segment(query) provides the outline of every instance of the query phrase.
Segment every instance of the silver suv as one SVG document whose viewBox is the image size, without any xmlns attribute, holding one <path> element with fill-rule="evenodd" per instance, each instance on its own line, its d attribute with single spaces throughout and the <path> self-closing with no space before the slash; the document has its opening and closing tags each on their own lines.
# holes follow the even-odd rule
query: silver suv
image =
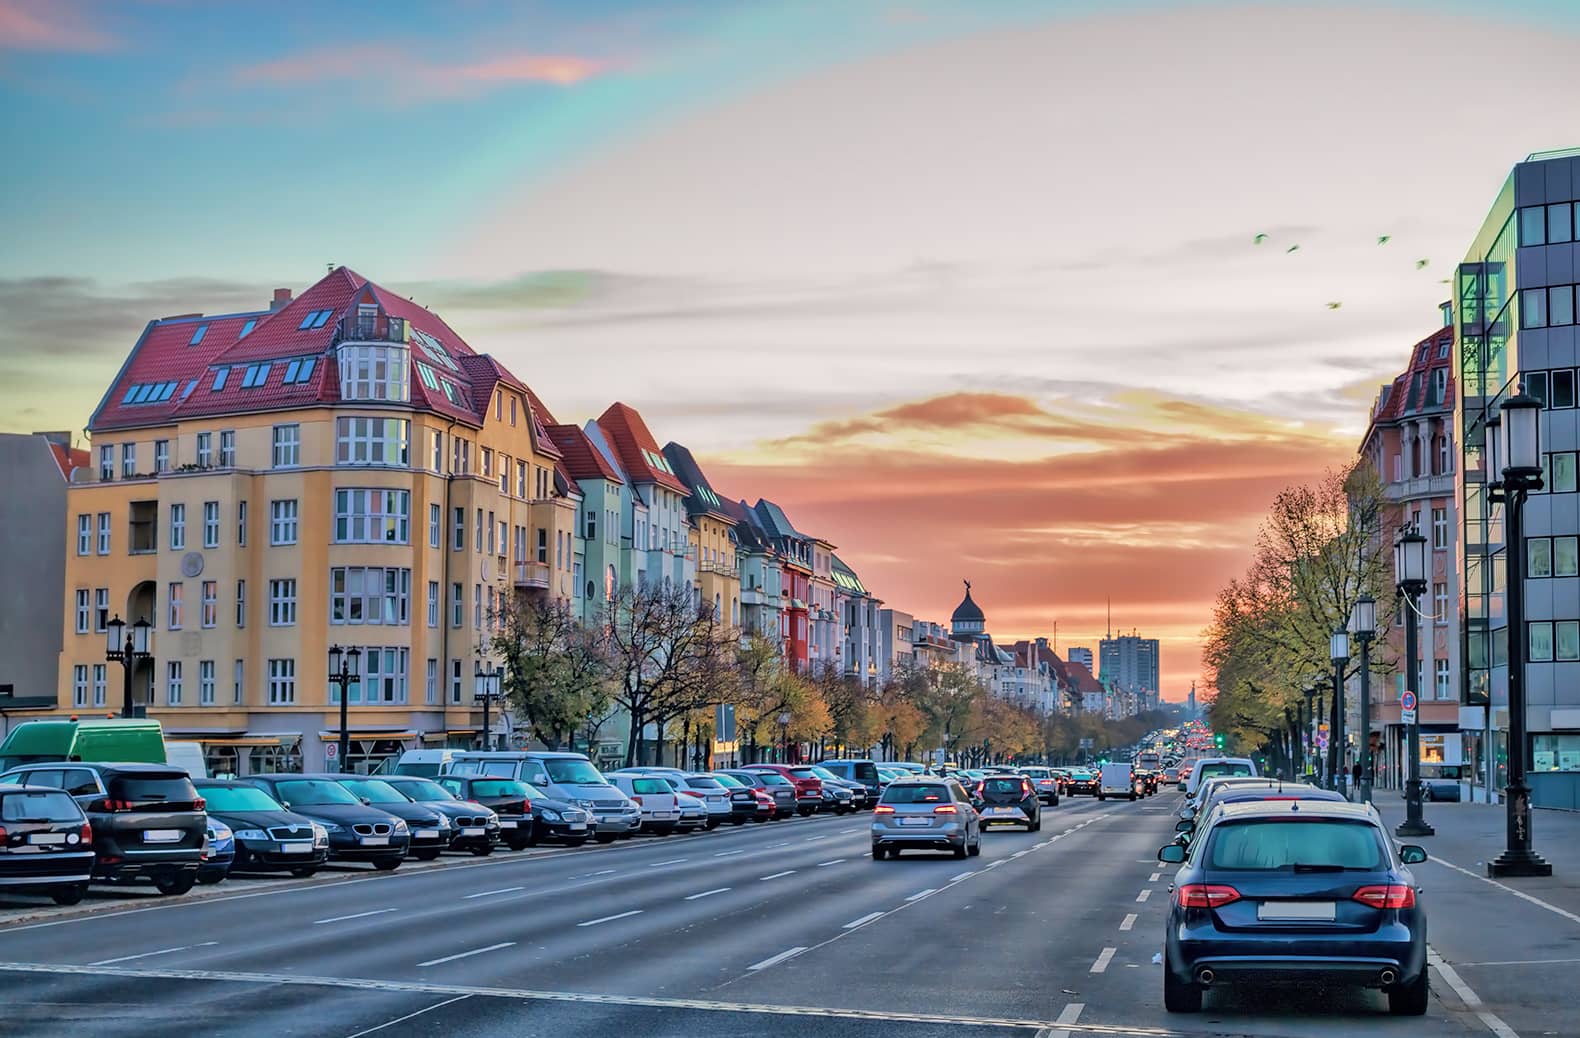
<svg viewBox="0 0 1580 1038">
<path fill-rule="evenodd" d="M 901 849 L 951 850 L 956 858 L 979 854 L 981 849 L 981 819 L 964 788 L 954 780 L 928 776 L 896 780 L 888 785 L 875 808 L 871 825 L 872 855 L 875 860 L 898 856 Z"/>
</svg>

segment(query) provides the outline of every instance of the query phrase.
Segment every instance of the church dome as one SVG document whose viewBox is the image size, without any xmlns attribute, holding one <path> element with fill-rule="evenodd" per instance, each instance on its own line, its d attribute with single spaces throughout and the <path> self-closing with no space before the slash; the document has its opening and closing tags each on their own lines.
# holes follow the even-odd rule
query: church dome
<svg viewBox="0 0 1580 1038">
<path fill-rule="evenodd" d="M 954 611 L 951 618 L 953 628 L 957 631 L 981 631 L 985 625 L 985 617 L 983 612 L 971 597 L 970 583 L 966 581 L 966 591 L 965 598 Z"/>
</svg>

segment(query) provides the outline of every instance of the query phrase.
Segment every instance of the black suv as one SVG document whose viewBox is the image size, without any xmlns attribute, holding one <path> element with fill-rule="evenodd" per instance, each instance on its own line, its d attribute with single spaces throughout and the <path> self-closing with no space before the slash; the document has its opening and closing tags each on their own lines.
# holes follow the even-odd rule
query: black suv
<svg viewBox="0 0 1580 1038">
<path fill-rule="evenodd" d="M 983 829 L 996 823 L 1023 824 L 1030 833 L 1040 830 L 1041 799 L 1029 778 L 1018 774 L 1008 775 L 987 775 L 976 783 L 972 790 L 972 797 L 979 810 Z"/>
<path fill-rule="evenodd" d="M 195 884 L 206 846 L 207 820 L 204 803 L 184 770 L 167 764 L 66 762 L 21 766 L 0 777 L 0 781 L 62 789 L 80 805 L 92 828 L 94 857 L 93 880 L 120 882 L 149 877 L 163 895 L 185 894 Z"/>
<path fill-rule="evenodd" d="M 91 828 L 76 801 L 60 789 L 0 784 L 0 890 L 19 890 L 49 894 L 59 905 L 77 904 L 85 895 L 94 862 Z"/>
<path fill-rule="evenodd" d="M 409 829 L 406 822 L 390 813 L 365 804 L 339 781 L 337 775 L 282 774 L 251 775 L 246 780 L 261 788 L 288 810 L 317 822 L 329 832 L 330 860 L 370 862 L 380 871 L 393 871 L 405 859 L 410 842 Z"/>
</svg>

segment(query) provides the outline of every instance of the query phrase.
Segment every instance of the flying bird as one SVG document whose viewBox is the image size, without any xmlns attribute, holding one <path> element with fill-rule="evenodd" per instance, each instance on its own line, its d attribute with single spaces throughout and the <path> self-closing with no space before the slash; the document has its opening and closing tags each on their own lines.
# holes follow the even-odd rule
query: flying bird
<svg viewBox="0 0 1580 1038">
<path fill-rule="evenodd" d="M 1296 251 L 1300 248 L 1299 244 L 1295 244 L 1290 246 L 1286 250 L 1286 254 L 1292 253 Z"/>
<path fill-rule="evenodd" d="M 1253 239 L 1253 243 L 1259 245 L 1266 241 L 1268 235 L 1264 233 L 1257 233 Z"/>
<path fill-rule="evenodd" d="M 1331 301 L 1326 304 L 1327 308 L 1331 310 L 1337 310 L 1341 308 L 1343 302 L 1335 301 Z"/>
<path fill-rule="evenodd" d="M 1425 258 L 1417 260 L 1415 264 L 1418 270 L 1426 268 L 1429 264 L 1429 259 Z"/>
<path fill-rule="evenodd" d="M 1377 244 L 1382 245 L 1388 243 L 1391 239 L 1391 235 L 1382 235 L 1377 238 Z"/>
</svg>

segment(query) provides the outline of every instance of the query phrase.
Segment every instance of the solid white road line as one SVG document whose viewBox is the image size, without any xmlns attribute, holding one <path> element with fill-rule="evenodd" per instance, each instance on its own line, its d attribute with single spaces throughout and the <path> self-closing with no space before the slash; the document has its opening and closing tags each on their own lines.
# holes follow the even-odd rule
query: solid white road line
<svg viewBox="0 0 1580 1038">
<path fill-rule="evenodd" d="M 787 960 L 807 950 L 805 947 L 798 946 L 789 949 L 752 965 L 748 967 L 748 971 L 760 971 L 771 967 Z"/>
<path fill-rule="evenodd" d="M 1137 894 L 1136 901 L 1139 902 L 1146 902 L 1149 898 L 1151 893 L 1151 889 L 1144 889 Z"/>
<path fill-rule="evenodd" d="M 641 914 L 643 910 L 632 910 L 613 915 L 602 917 L 576 924 L 579 927 L 586 927 L 633 916 L 637 914 Z"/>
<path fill-rule="evenodd" d="M 797 870 L 792 869 L 790 870 L 786 870 L 762 877 L 760 877 L 759 881 L 767 881 L 794 874 Z"/>
<path fill-rule="evenodd" d="M 1438 971 L 1445 981 L 1465 1003 L 1498 1038 L 1518 1038 L 1517 1033 L 1492 1012 L 1486 1009 L 1480 998 L 1459 976 L 1455 970 L 1442 959 L 1434 949 L 1428 946 L 1428 964 Z"/>
<path fill-rule="evenodd" d="M 516 942 L 502 942 L 493 945 L 426 961 L 418 963 L 418 967 L 428 967 L 462 959 L 514 946 Z"/>
<path fill-rule="evenodd" d="M 1428 862 L 1433 862 L 1498 888 L 1512 895 L 1576 923 L 1580 923 L 1580 916 L 1535 897 L 1527 893 L 1434 856 L 1428 858 Z"/>
<path fill-rule="evenodd" d="M 950 878 L 949 882 L 953 883 L 961 881 L 974 874 L 974 870 L 970 870 L 956 875 Z"/>
<path fill-rule="evenodd" d="M 181 946 L 132 955 L 107 959 L 89 963 L 88 966 L 102 966 L 131 961 L 144 958 L 175 953 L 195 948 L 214 946 L 219 942 L 213 941 L 186 946 Z"/>
<path fill-rule="evenodd" d="M 840 858 L 842 859 L 835 859 L 817 864 L 816 867 L 820 868 L 835 865 L 846 861 L 847 859 Z"/>
<path fill-rule="evenodd" d="M 1131 931 L 1138 917 L 1136 914 L 1132 913 L 1126 915 L 1119 926 L 1119 930 L 1123 932 Z"/>
<path fill-rule="evenodd" d="M 426 1013 L 472 997 L 471 995 L 460 995 L 446 1000 L 353 1034 L 347 1038 L 359 1038 L 412 1019 Z"/>
<path fill-rule="evenodd" d="M 1085 1003 L 1070 1003 L 1064 1007 L 1055 1021 L 1053 1026 L 1044 1028 L 1036 1032 L 1035 1038 L 1070 1038 L 1069 1027 L 1077 1024 L 1080 1015 L 1084 1008 Z"/>
<path fill-rule="evenodd" d="M 1028 853 L 1028 849 L 1023 849 L 1016 852 L 1011 855 L 1011 859 L 1018 859 Z"/>
<path fill-rule="evenodd" d="M 905 902 L 913 902 L 921 899 L 936 892 L 936 888 L 928 888 L 905 898 Z"/>
<path fill-rule="evenodd" d="M 726 887 L 724 888 L 717 888 L 710 890 L 687 896 L 682 900 L 689 901 L 696 900 L 728 891 L 733 888 Z"/>
<path fill-rule="evenodd" d="M 655 863 L 649 863 L 647 867 L 660 867 L 674 864 L 683 863 L 690 859 L 685 858 L 662 861 Z"/>
<path fill-rule="evenodd" d="M 1093 974 L 1105 973 L 1117 950 L 1115 947 L 1105 947 L 1088 971 Z"/>
<path fill-rule="evenodd" d="M 313 925 L 322 925 L 379 915 L 396 911 L 394 907 L 369 911 L 348 915 L 323 919 L 315 921 Z"/>
<path fill-rule="evenodd" d="M 872 912 L 848 923 L 843 925 L 842 929 L 849 930 L 857 928 L 866 924 L 883 916 L 886 913 L 880 912 Z"/>
<path fill-rule="evenodd" d="M 500 894 L 520 891 L 526 888 L 522 886 L 511 887 L 476 893 L 463 896 L 462 900 L 468 900 Z"/>
</svg>

